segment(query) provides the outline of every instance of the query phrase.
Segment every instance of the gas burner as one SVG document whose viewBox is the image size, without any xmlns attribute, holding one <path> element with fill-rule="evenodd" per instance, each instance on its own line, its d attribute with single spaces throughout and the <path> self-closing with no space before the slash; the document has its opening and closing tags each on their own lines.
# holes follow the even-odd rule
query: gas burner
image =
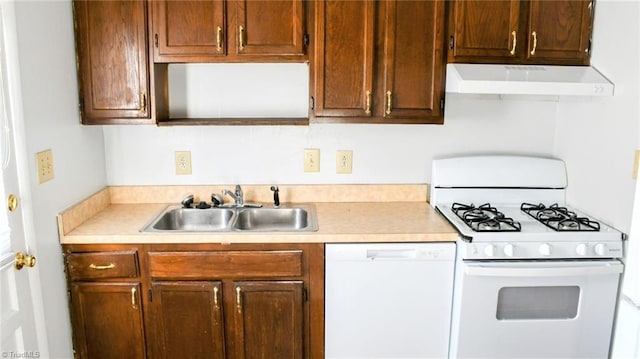
<svg viewBox="0 0 640 359">
<path fill-rule="evenodd" d="M 580 217 L 574 212 L 564 207 L 554 204 L 550 206 L 546 206 L 543 204 L 536 205 L 527 203 L 521 203 L 521 210 L 548 227 L 556 231 L 600 231 L 600 224 L 597 222 L 585 217 Z"/>
<path fill-rule="evenodd" d="M 521 227 L 520 223 L 506 216 L 496 208 L 487 203 L 477 207 L 473 204 L 467 205 L 468 204 L 453 203 L 451 210 L 473 230 L 479 232 L 492 232 L 515 231 L 520 231 Z"/>
</svg>

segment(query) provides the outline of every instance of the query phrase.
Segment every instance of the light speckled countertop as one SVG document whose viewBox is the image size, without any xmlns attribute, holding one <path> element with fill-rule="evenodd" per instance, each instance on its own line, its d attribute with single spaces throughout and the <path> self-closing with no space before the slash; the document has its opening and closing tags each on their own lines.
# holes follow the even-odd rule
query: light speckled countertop
<svg viewBox="0 0 640 359">
<path fill-rule="evenodd" d="M 316 208 L 319 230 L 315 232 L 272 232 L 160 233 L 141 233 L 140 229 L 168 205 L 180 202 L 148 203 L 149 193 L 167 193 L 166 188 L 148 187 L 110 187 L 101 191 L 63 212 L 58 217 L 61 244 L 190 243 L 287 243 L 400 242 L 455 241 L 458 237 L 456 230 L 426 202 L 426 185 L 343 185 L 339 186 L 297 186 L 287 195 L 281 197 L 292 199 L 292 203 L 311 202 Z M 267 202 L 270 194 L 258 186 L 248 187 L 244 195 L 253 191 L 254 197 L 247 197 L 246 201 Z M 342 196 L 331 196 L 333 191 L 339 192 L 349 190 L 351 202 L 316 202 L 313 197 L 334 199 Z M 198 193 L 196 187 L 181 187 L 179 191 L 175 191 L 177 187 L 171 187 L 171 197 L 181 198 L 172 192 Z M 126 204 L 120 197 L 123 192 L 127 194 Z M 158 200 L 166 199 L 161 196 L 154 196 Z M 287 187 L 281 185 L 281 189 L 286 191 Z M 204 194 L 200 194 L 199 198 L 206 198 Z M 396 194 L 401 193 L 401 201 Z"/>
</svg>

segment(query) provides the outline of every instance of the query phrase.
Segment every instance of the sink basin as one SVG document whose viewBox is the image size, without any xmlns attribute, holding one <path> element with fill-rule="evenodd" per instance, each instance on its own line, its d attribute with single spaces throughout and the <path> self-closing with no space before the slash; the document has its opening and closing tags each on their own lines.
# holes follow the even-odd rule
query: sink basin
<svg viewBox="0 0 640 359">
<path fill-rule="evenodd" d="M 237 208 L 211 208 L 207 209 L 183 208 L 179 205 L 169 206 L 154 218 L 150 223 L 139 231 L 143 232 L 166 233 L 189 232 L 242 232 L 246 231 L 257 232 L 285 232 L 318 231 L 318 226 L 314 205 L 305 204 L 293 206 L 284 206 L 280 208 L 249 208 L 245 207 Z"/>
<path fill-rule="evenodd" d="M 234 229 L 245 231 L 313 231 L 317 230 L 317 222 L 315 216 L 311 216 L 308 210 L 300 207 L 293 207 L 291 208 L 249 208 L 239 209 L 234 225 Z"/>
<path fill-rule="evenodd" d="M 221 231 L 229 230 L 231 221 L 235 213 L 233 209 L 217 208 L 202 209 L 186 208 L 182 208 L 179 206 L 170 206 L 158 216 L 148 225 L 141 231 L 146 232 L 162 232 L 166 231 L 183 232 L 198 232 Z"/>
</svg>

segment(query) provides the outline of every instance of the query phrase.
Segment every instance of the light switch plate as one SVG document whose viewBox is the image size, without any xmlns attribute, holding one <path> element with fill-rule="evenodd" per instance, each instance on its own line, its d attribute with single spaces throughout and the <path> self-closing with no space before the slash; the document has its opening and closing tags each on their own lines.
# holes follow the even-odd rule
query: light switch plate
<svg viewBox="0 0 640 359">
<path fill-rule="evenodd" d="M 175 165 L 176 175 L 191 175 L 192 171 L 191 152 L 189 151 L 175 151 Z"/>
<path fill-rule="evenodd" d="M 304 149 L 304 172 L 320 172 L 320 149 L 315 149 Z"/>
<path fill-rule="evenodd" d="M 53 180 L 54 176 L 53 157 L 51 148 L 43 151 L 36 153 L 36 160 L 38 175 L 38 183 L 41 184 L 48 181 Z"/>
<path fill-rule="evenodd" d="M 349 150 L 340 150 L 336 152 L 336 174 L 352 174 L 353 155 L 353 151 Z"/>
</svg>

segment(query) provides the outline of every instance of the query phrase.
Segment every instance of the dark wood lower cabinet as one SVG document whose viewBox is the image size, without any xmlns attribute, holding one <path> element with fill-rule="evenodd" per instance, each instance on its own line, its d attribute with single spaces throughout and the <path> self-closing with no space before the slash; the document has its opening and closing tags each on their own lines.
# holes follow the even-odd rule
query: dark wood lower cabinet
<svg viewBox="0 0 640 359">
<path fill-rule="evenodd" d="M 118 359 L 125 358 L 145 358 L 146 354 L 144 337 L 143 314 L 140 295 L 140 283 L 81 283 L 71 283 L 71 307 L 72 311 L 75 353 L 76 357 L 93 359 L 108 358 Z"/>
<path fill-rule="evenodd" d="M 163 245 L 64 245 L 75 354 L 76 358 L 136 358 L 305 359 L 324 359 L 324 244 L 170 244 Z"/>
</svg>

